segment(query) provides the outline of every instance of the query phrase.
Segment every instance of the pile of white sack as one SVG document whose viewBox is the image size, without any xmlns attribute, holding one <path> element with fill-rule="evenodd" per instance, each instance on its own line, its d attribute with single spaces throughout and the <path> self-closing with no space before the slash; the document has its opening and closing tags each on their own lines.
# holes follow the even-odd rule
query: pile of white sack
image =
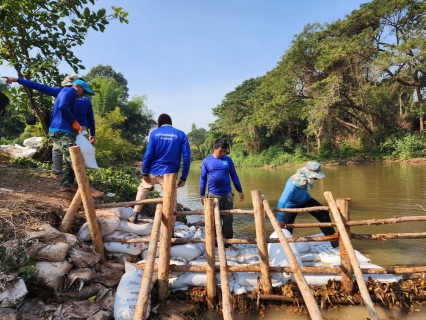
<svg viewBox="0 0 426 320">
<path fill-rule="evenodd" d="M 0 148 L 5 151 L 9 152 L 14 158 L 24 157 L 28 158 L 32 158 L 36 153 L 40 147 L 43 139 L 42 137 L 32 137 L 25 140 L 24 139 L 23 146 L 16 144 L 14 146 L 10 145 L 1 145 Z"/>
</svg>

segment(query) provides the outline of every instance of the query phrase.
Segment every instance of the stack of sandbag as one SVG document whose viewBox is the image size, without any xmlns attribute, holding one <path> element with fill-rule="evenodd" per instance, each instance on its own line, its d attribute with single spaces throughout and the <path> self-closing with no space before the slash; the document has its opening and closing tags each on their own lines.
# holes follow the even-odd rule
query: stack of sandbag
<svg viewBox="0 0 426 320">
<path fill-rule="evenodd" d="M 60 318 L 69 318 L 74 317 L 84 319 L 112 318 L 113 313 L 112 301 L 114 297 L 111 289 L 117 286 L 123 274 L 123 270 L 109 268 L 99 265 L 100 255 L 96 253 L 93 247 L 87 244 L 77 242 L 77 238 L 73 235 L 61 232 L 49 225 L 43 225 L 36 231 L 28 232 L 24 243 L 27 254 L 36 257 L 35 270 L 35 280 L 38 290 L 41 288 L 53 295 L 56 301 L 62 304 L 57 311 Z M 88 303 L 87 298 L 97 296 L 95 303 Z"/>
<path fill-rule="evenodd" d="M 101 234 L 103 238 L 104 246 L 108 254 L 110 254 L 119 260 L 121 256 L 121 261 L 128 260 L 132 260 L 126 256 L 139 256 L 143 250 L 147 249 L 147 244 L 139 242 L 128 243 L 124 243 L 119 240 L 127 240 L 136 239 L 142 237 L 149 236 L 152 230 L 153 220 L 149 219 L 142 220 L 137 223 L 128 222 L 130 216 L 134 215 L 132 208 L 128 208 L 118 207 L 120 208 L 105 209 L 96 211 L 97 219 Z M 80 241 L 92 241 L 87 222 L 80 228 L 77 236 Z"/>
</svg>

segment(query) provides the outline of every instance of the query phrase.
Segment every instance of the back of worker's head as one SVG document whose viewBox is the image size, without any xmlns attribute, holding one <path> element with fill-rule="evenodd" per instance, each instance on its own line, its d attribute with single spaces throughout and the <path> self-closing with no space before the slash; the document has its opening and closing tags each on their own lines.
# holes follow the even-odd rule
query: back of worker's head
<svg viewBox="0 0 426 320">
<path fill-rule="evenodd" d="M 161 114 L 158 118 L 157 124 L 158 122 L 158 127 L 162 127 L 161 126 L 166 124 L 168 125 L 172 125 L 172 121 L 171 117 L 167 114 Z"/>
</svg>

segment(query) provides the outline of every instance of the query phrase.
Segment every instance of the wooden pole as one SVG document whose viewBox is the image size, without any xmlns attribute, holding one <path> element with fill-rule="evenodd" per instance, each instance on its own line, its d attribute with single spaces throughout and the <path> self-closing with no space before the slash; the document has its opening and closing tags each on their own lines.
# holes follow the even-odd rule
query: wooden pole
<svg viewBox="0 0 426 320">
<path fill-rule="evenodd" d="M 129 207 L 140 204 L 154 204 L 163 203 L 163 199 L 161 198 L 155 198 L 153 199 L 146 199 L 135 201 L 128 202 L 112 203 L 99 204 L 95 205 L 95 208 L 98 209 L 110 208 L 119 207 Z"/>
<path fill-rule="evenodd" d="M 353 274 L 353 269 L 344 243 L 339 236 L 339 243 L 341 262 L 342 288 L 345 292 L 349 294 L 353 291 L 354 287 Z M 336 204 L 341 214 L 342 220 L 344 224 L 350 221 L 349 206 L 349 198 L 343 199 L 336 199 Z M 350 226 L 346 226 L 345 229 L 350 239 Z"/>
<path fill-rule="evenodd" d="M 400 267 L 378 268 L 365 268 L 361 269 L 363 274 L 408 274 L 426 272 L 426 266 L 419 266 L 417 267 Z M 339 274 L 341 271 L 341 269 L 337 267 L 300 267 L 301 273 L 335 274 Z M 177 272 L 207 272 L 207 265 L 202 266 L 178 265 L 170 265 L 170 271 Z M 259 272 L 261 271 L 259 266 L 228 266 L 228 272 Z M 276 273 L 292 273 L 293 271 L 292 267 L 287 267 L 271 266 L 270 268 L 271 272 Z M 220 266 L 215 267 L 216 272 L 220 272 Z M 135 265 L 143 270 L 144 269 L 144 265 Z M 154 266 L 154 270 L 158 270 L 158 268 Z"/>
<path fill-rule="evenodd" d="M 162 205 L 158 203 L 156 209 L 153 226 L 151 233 L 151 239 L 149 244 L 148 249 L 144 271 L 143 277 L 141 283 L 138 298 L 134 315 L 134 320 L 139 320 L 146 319 L 148 308 L 153 279 L 153 275 L 156 255 L 158 241 L 159 239 L 159 233 L 162 215 Z"/>
<path fill-rule="evenodd" d="M 214 216 L 214 199 L 210 198 L 205 198 L 204 202 L 205 220 L 205 241 L 206 255 L 207 271 L 206 269 L 207 277 L 207 282 L 206 286 L 207 296 L 207 304 L 209 309 L 214 309 L 215 307 L 216 290 L 215 269 L 215 230 L 214 225 L 215 221 Z"/>
<path fill-rule="evenodd" d="M 335 235 L 327 236 L 307 236 L 295 237 L 287 238 L 287 242 L 291 243 L 294 242 L 320 242 L 337 240 L 339 235 Z M 104 243 L 105 242 L 133 243 L 148 243 L 150 240 L 150 238 L 144 238 L 124 239 L 109 237 L 108 235 L 103 238 Z M 179 244 L 186 243 L 204 243 L 207 241 L 202 238 L 172 238 L 171 243 Z M 223 243 L 238 244 L 257 244 L 257 240 L 252 238 L 247 238 L 245 239 L 225 239 Z M 273 239 L 268 239 L 268 243 L 279 243 L 279 239 L 275 238 Z"/>
<path fill-rule="evenodd" d="M 300 268 L 293 252 L 287 241 L 281 228 L 279 227 L 278 222 L 274 214 L 270 209 L 268 201 L 263 197 L 263 205 L 273 227 L 277 234 L 286 256 L 288 260 L 295 279 L 298 286 L 308 309 L 309 314 L 312 320 L 322 320 L 323 318 L 319 308 L 314 297 L 313 296 Z"/>
<path fill-rule="evenodd" d="M 59 227 L 59 231 L 67 233 L 70 229 L 72 223 L 78 210 L 78 209 L 82 202 L 82 198 L 79 189 L 75 194 L 75 195 L 71 203 L 66 212 L 65 216 L 64 216 L 60 226 Z"/>
<path fill-rule="evenodd" d="M 256 236 L 259 255 L 261 272 L 263 291 L 263 293 L 268 294 L 270 293 L 272 289 L 271 276 L 269 266 L 269 259 L 267 243 L 267 239 L 265 231 L 264 210 L 262 202 L 262 194 L 261 190 L 252 190 L 251 193 L 254 211 L 254 215 L 256 232 Z"/>
<path fill-rule="evenodd" d="M 222 292 L 222 312 L 224 320 L 229 320 L 233 319 L 233 314 L 232 299 L 231 295 L 229 282 L 228 269 L 223 238 L 221 222 L 220 216 L 219 203 L 218 199 L 214 199 L 214 208 L 215 220 L 216 234 L 220 267 L 221 288 Z"/>
<path fill-rule="evenodd" d="M 69 150 L 77 182 L 79 187 L 78 192 L 80 193 L 85 211 L 88 225 L 91 237 L 96 251 L 100 254 L 101 262 L 106 262 L 106 257 L 105 255 L 101 232 L 100 231 L 95 209 L 93 199 L 90 192 L 90 188 L 82 155 L 81 151 L 79 146 L 74 146 L 69 148 Z"/>
<path fill-rule="evenodd" d="M 171 238 L 173 234 L 175 218 L 174 215 L 174 210 L 176 195 L 176 180 L 177 174 L 164 174 L 163 193 L 163 211 L 161 228 L 159 261 L 158 280 L 159 299 L 164 300 L 168 295 L 168 284 L 170 261 Z"/>
<path fill-rule="evenodd" d="M 348 256 L 352 265 L 360 292 L 368 311 L 370 317 L 374 320 L 379 320 L 378 316 L 374 307 L 362 274 L 359 263 L 357 259 L 349 237 L 347 233 L 341 216 L 331 192 L 325 191 L 324 195 L 328 203 L 332 213 L 341 238 L 348 254 Z"/>
</svg>

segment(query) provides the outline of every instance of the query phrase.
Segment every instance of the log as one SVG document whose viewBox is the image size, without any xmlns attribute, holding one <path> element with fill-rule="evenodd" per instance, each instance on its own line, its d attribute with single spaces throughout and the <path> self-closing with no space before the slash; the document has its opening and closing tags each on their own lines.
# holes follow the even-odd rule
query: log
<svg viewBox="0 0 426 320">
<path fill-rule="evenodd" d="M 379 320 L 378 316 L 375 309 L 371 299 L 362 274 L 359 263 L 357 259 L 349 237 L 347 233 L 341 216 L 331 192 L 325 191 L 324 195 L 328 203 L 332 213 L 339 232 L 340 237 L 342 240 L 347 252 L 354 271 L 358 286 L 362 297 L 367 308 L 368 313 L 373 320 Z"/>
<path fill-rule="evenodd" d="M 79 146 L 74 146 L 69 148 L 69 150 L 75 174 L 79 189 L 78 190 L 81 196 L 86 215 L 86 218 L 93 243 L 96 251 L 100 254 L 101 260 L 103 263 L 107 261 L 105 256 L 104 247 L 94 205 L 94 202 L 90 190 L 90 186 L 88 180 L 85 166 L 81 151 Z"/>
<path fill-rule="evenodd" d="M 426 221 L 426 216 L 410 216 L 408 217 L 391 218 L 383 219 L 357 220 L 347 222 L 346 224 L 344 223 L 345 226 L 352 226 L 379 225 L 392 224 L 406 222 L 422 221 Z M 336 227 L 335 221 L 330 223 L 301 223 L 289 224 L 286 226 L 293 228 L 306 228 L 321 227 L 319 226 L 326 227 Z"/>
<path fill-rule="evenodd" d="M 176 194 L 176 180 L 177 174 L 164 174 L 163 195 L 163 210 L 161 230 L 160 241 L 159 266 L 158 275 L 158 281 L 159 299 L 164 300 L 168 295 L 168 284 L 170 261 L 171 238 L 173 234 L 175 218 L 174 214 Z"/>
<path fill-rule="evenodd" d="M 353 291 L 354 287 L 353 274 L 353 269 L 345 246 L 341 238 L 339 238 L 339 244 L 341 261 L 342 277 L 342 287 L 343 291 L 349 294 Z M 347 223 L 350 219 L 349 208 L 349 199 L 336 199 L 336 205 L 340 211 L 343 223 Z M 345 229 L 348 235 L 350 235 L 350 227 L 346 225 Z"/>
<path fill-rule="evenodd" d="M 221 292 L 222 290 L 222 309 L 223 319 L 228 320 L 233 319 L 233 314 L 232 299 L 229 282 L 228 268 L 223 239 L 222 229 L 219 208 L 219 203 L 218 199 L 214 199 L 214 207 L 215 223 L 218 252 L 220 264 Z"/>
<path fill-rule="evenodd" d="M 159 233 L 162 215 L 162 205 L 158 204 L 156 208 L 154 219 L 153 227 L 151 233 L 150 243 L 149 243 L 143 277 L 141 283 L 134 315 L 134 320 L 140 320 L 145 319 L 147 314 L 151 289 L 152 285 L 154 268 L 156 255 L 157 246 L 159 238 Z"/>
<path fill-rule="evenodd" d="M 382 268 L 364 268 L 360 270 L 364 274 L 409 274 L 426 272 L 426 266 L 408 267 L 404 267 L 394 266 L 396 267 Z M 302 273 L 331 274 L 338 274 L 342 271 L 341 268 L 333 267 L 299 267 Z M 184 265 L 180 266 L 176 265 L 171 265 L 169 270 L 176 272 L 207 272 L 207 266 L 194 266 Z M 259 272 L 261 271 L 259 266 L 228 266 L 228 272 Z M 281 273 L 285 272 L 288 273 L 292 273 L 293 271 L 291 267 L 270 266 L 270 271 L 274 273 L 277 272 Z M 140 269 L 144 270 L 144 265 L 135 265 Z M 220 271 L 220 267 L 216 266 L 214 271 L 219 272 Z M 158 270 L 157 265 L 154 270 Z"/>
<path fill-rule="evenodd" d="M 271 292 L 272 288 L 271 278 L 269 266 L 269 259 L 267 243 L 267 239 L 265 231 L 264 213 L 264 209 L 262 203 L 262 194 L 261 190 L 252 190 L 251 193 L 254 211 L 254 215 L 256 232 L 256 237 L 259 255 L 260 261 L 261 276 L 262 278 L 263 293 L 268 294 Z"/>
<path fill-rule="evenodd" d="M 323 319 L 322 315 L 314 297 L 313 296 L 307 283 L 298 264 L 293 252 L 286 239 L 281 228 L 279 227 L 278 222 L 274 214 L 270 209 L 268 201 L 264 197 L 263 204 L 265 210 L 278 237 L 289 262 L 296 281 L 308 309 L 311 319 L 315 320 L 319 320 Z"/>
<path fill-rule="evenodd" d="M 214 198 L 205 198 L 204 203 L 205 213 L 205 241 L 206 259 L 207 267 L 206 265 L 207 281 L 206 288 L 207 294 L 206 301 L 209 309 L 214 309 L 216 304 L 216 290 L 215 267 L 215 235 Z"/>
<path fill-rule="evenodd" d="M 95 205 L 96 210 L 97 209 L 111 208 L 120 207 L 129 207 L 140 204 L 156 204 L 163 203 L 163 199 L 161 198 L 156 198 L 152 199 L 147 199 L 135 201 L 126 202 L 112 203 L 99 204 Z"/>
<path fill-rule="evenodd" d="M 385 241 L 388 239 L 417 239 L 426 238 L 426 233 L 398 233 L 376 234 L 359 234 L 351 233 L 351 238 L 359 240 L 380 240 Z"/>
<path fill-rule="evenodd" d="M 82 203 L 82 200 L 81 195 L 79 189 L 75 194 L 71 203 L 67 210 L 65 215 L 58 230 L 65 233 L 68 233 L 70 229 L 72 223 L 79 208 Z"/>
<path fill-rule="evenodd" d="M 295 242 L 304 242 L 319 241 L 317 242 L 336 240 L 338 237 L 337 233 L 336 235 L 326 236 L 317 236 L 295 237 L 287 238 L 288 243 Z M 148 243 L 150 240 L 150 238 L 145 238 L 125 239 L 115 238 L 107 236 L 103 238 L 104 243 L 105 242 L 133 243 Z M 201 237 L 196 239 L 192 238 L 187 239 L 183 238 L 172 238 L 171 243 L 181 244 L 184 243 L 202 243 L 207 241 Z M 245 239 L 228 239 L 224 240 L 224 244 L 256 244 L 258 240 L 250 238 Z M 279 239 L 268 239 L 268 243 L 279 243 Z"/>
</svg>

